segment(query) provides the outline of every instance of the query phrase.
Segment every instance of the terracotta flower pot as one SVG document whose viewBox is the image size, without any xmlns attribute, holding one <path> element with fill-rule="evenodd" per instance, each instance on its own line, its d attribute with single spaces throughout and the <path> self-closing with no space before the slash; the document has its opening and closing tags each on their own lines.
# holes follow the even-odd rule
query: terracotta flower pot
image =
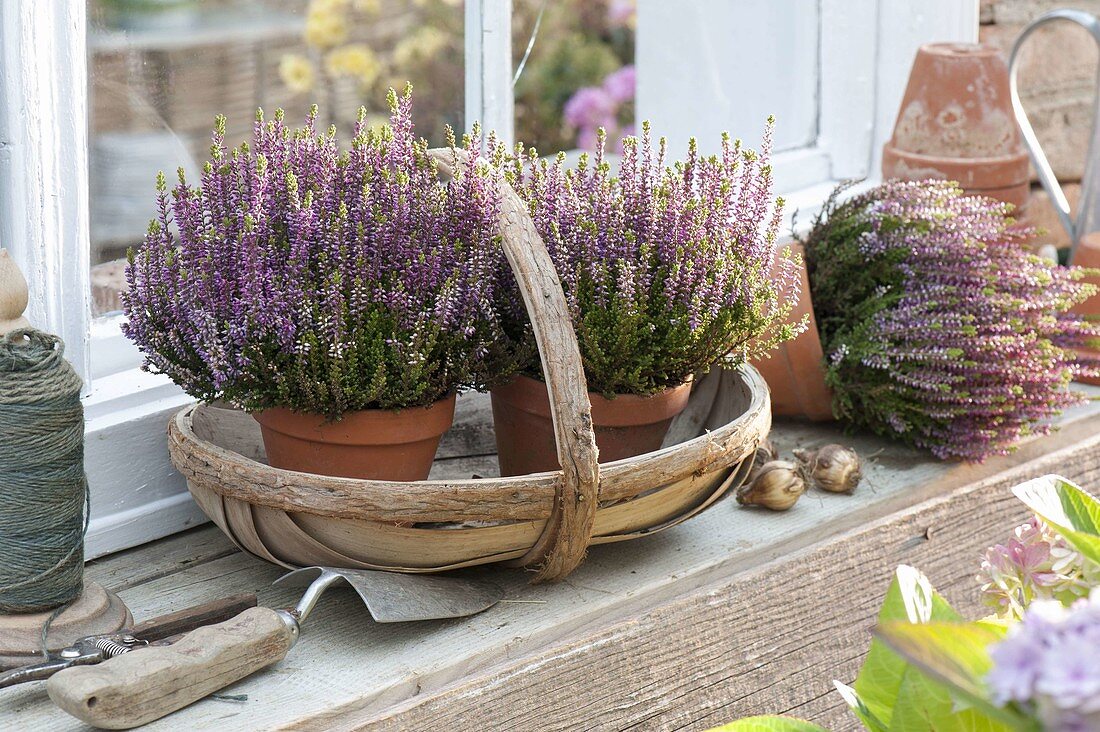
<svg viewBox="0 0 1100 732">
<path fill-rule="evenodd" d="M 504 385 L 491 390 L 491 400 L 501 476 L 510 476 L 557 470 L 559 466 L 551 416 L 549 396 L 545 382 L 521 375 Z M 601 464 L 659 450 L 672 421 L 687 405 L 692 386 L 689 382 L 652 396 L 619 395 L 612 399 L 590 392 L 594 430 Z"/>
<path fill-rule="evenodd" d="M 1081 237 L 1074 253 L 1073 259 L 1070 264 L 1083 267 L 1100 269 L 1100 232 L 1092 232 Z M 1090 319 L 1100 319 L 1100 295 L 1095 295 L 1073 309 L 1074 313 L 1090 317 Z M 1100 378 L 1094 377 L 1079 378 L 1081 382 L 1100 386 Z M 1083 351 L 1081 355 L 1094 359 L 1100 358 L 1100 351 Z M 1100 277 L 1088 277 L 1084 280 L 1100 287 Z"/>
<path fill-rule="evenodd" d="M 771 391 L 772 412 L 774 416 L 802 417 L 817 421 L 825 421 L 835 419 L 831 408 L 832 394 L 825 383 L 824 354 L 814 315 L 807 272 L 803 265 L 799 285 L 798 302 L 789 319 L 793 324 L 808 316 L 808 328 L 796 338 L 780 345 L 769 357 L 756 360 L 752 363 L 765 379 Z M 791 243 L 792 251 L 805 257 L 802 245 Z M 788 297 L 793 293 L 785 292 L 783 296 Z"/>
<path fill-rule="evenodd" d="M 455 406 L 455 395 L 428 406 L 399 410 L 366 410 L 347 413 L 339 421 L 330 421 L 321 415 L 296 412 L 280 407 L 252 414 L 260 426 L 269 464 L 275 467 L 316 474 L 365 479 L 401 481 L 423 480 L 427 478 L 441 437 L 452 424 Z"/>
<path fill-rule="evenodd" d="M 923 45 L 916 55 L 892 136 L 883 149 L 882 174 L 884 179 L 896 178 L 914 180 L 931 178 L 956 180 L 967 193 L 984 195 L 1013 204 L 1023 213 L 1029 197 L 1029 162 L 1011 105 L 1007 64 L 997 49 L 983 45 L 951 43 Z"/>
</svg>

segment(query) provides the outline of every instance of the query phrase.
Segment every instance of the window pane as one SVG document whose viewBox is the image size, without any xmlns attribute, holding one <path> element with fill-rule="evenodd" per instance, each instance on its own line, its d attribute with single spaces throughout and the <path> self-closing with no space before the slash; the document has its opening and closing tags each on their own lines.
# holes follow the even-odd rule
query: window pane
<svg viewBox="0 0 1100 732">
<path fill-rule="evenodd" d="M 745 139 L 747 144 L 757 145 L 767 116 L 776 116 L 774 147 L 777 152 L 811 145 L 817 138 L 819 49 L 819 20 L 817 3 L 800 0 L 683 0 L 673 3 L 662 0 L 640 0 L 638 54 L 639 112 L 652 120 L 656 130 L 669 136 L 674 149 L 681 149 L 689 135 L 697 136 L 703 152 L 715 152 L 722 130 Z"/>
<path fill-rule="evenodd" d="M 214 116 L 226 114 L 230 141 L 248 138 L 256 108 L 285 108 L 289 121 L 301 121 L 312 103 L 320 104 L 322 121 L 337 123 L 346 141 L 360 105 L 378 122 L 387 116 L 385 89 L 413 82 L 417 130 L 435 144 L 443 141 L 445 125 L 463 130 L 464 72 L 463 6 L 461 0 L 92 0 L 89 5 L 90 131 L 90 191 L 94 310 L 97 315 L 117 310 L 126 248 L 139 243 L 154 212 L 154 181 L 158 170 L 164 170 L 172 181 L 176 168 L 183 167 L 193 182 L 207 155 Z"/>
<path fill-rule="evenodd" d="M 596 129 L 602 126 L 607 130 L 612 150 L 624 134 L 632 134 L 634 126 L 634 30 L 636 15 L 636 0 L 514 0 L 513 51 L 517 65 L 521 63 L 536 24 L 538 28 L 531 51 L 515 88 L 516 139 L 537 147 L 544 155 L 577 148 L 593 149 Z"/>
</svg>

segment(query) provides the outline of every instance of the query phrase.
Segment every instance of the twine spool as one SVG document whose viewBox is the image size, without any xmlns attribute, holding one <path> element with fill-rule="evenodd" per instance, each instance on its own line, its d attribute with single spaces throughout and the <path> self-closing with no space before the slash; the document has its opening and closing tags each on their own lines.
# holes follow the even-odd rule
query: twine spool
<svg viewBox="0 0 1100 732">
<path fill-rule="evenodd" d="M 0 613 L 40 612 L 65 606 L 80 595 L 83 585 L 83 543 L 87 525 L 87 486 L 83 465 L 84 419 L 80 400 L 81 380 L 63 356 L 64 346 L 60 338 L 29 328 L 20 328 L 0 337 Z"/>
</svg>

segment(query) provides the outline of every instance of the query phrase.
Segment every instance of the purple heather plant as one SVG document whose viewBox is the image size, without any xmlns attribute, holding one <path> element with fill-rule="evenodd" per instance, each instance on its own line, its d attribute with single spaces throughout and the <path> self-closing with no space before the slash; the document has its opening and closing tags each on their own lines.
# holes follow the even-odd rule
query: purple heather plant
<svg viewBox="0 0 1100 732">
<path fill-rule="evenodd" d="M 683 383 L 691 376 L 721 361 L 737 364 L 764 353 L 797 333 L 802 324 L 787 322 L 794 303 L 781 295 L 797 280 L 800 264 L 787 247 L 779 251 L 776 242 L 783 202 L 772 198 L 772 175 L 768 159 L 771 125 L 770 120 L 760 155 L 723 136 L 721 154 L 703 157 L 692 139 L 686 160 L 668 167 L 664 138 L 654 151 L 647 123 L 640 138 L 626 138 L 617 176 L 604 156 L 605 136 L 601 133 L 594 157 L 583 154 L 575 167 L 567 167 L 564 154 L 549 162 L 519 146 L 510 154 L 498 144 L 493 158 L 524 200 L 558 270 L 574 322 L 590 390 L 605 394 L 652 394 Z M 529 325 L 517 292 L 512 289 L 501 308 L 506 330 L 516 339 L 530 341 Z M 538 376 L 538 363 L 528 360 L 525 371 Z"/>
<path fill-rule="evenodd" d="M 258 112 L 252 141 L 229 151 L 225 143 L 225 119 L 219 117 L 199 187 L 189 185 L 180 170 L 179 183 L 170 192 L 161 173 L 157 186 L 158 212 L 139 251 L 131 253 L 124 306 L 129 319 L 124 331 L 146 355 L 145 368 L 167 374 L 197 399 L 223 399 L 251 411 L 276 406 L 337 418 L 344 412 L 374 408 L 397 409 L 429 404 L 465 387 L 481 387 L 508 362 L 492 300 L 501 280 L 497 214 L 500 195 L 481 156 L 477 130 L 461 143 L 470 160 L 459 164 L 453 134 L 450 141 L 456 172 L 453 181 L 442 183 L 425 141 L 413 135 L 410 86 L 401 98 L 390 89 L 391 123 L 377 131 L 367 126 L 363 109 L 349 149 L 342 151 L 334 129 L 317 131 L 315 107 L 301 129 L 286 127 L 281 109 L 269 122 Z"/>
<path fill-rule="evenodd" d="M 1041 721 L 1044 729 L 1054 732 L 1088 732 L 1100 728 L 1100 628 L 1100 591 L 1094 591 L 1089 598 L 1079 600 L 1068 609 L 1055 600 L 1042 600 L 1032 603 L 1020 622 L 1011 626 L 1005 639 L 991 648 L 990 654 L 993 666 L 986 679 L 996 703 L 1002 706 L 1012 704 Z"/>
<path fill-rule="evenodd" d="M 976 460 L 1008 452 L 1021 437 L 1049 431 L 1049 420 L 1086 397 L 1068 388 L 1075 376 L 1097 373 L 1096 364 L 1079 362 L 1073 349 L 1090 344 L 1100 329 L 1068 311 L 1096 291 L 1082 280 L 1088 270 L 1059 267 L 1028 252 L 1023 244 L 1032 231 L 1015 225 L 1009 205 L 963 194 L 956 184 L 942 181 L 889 182 L 839 204 L 835 193 L 804 242 L 815 313 L 826 357 L 827 382 L 834 392 L 833 411 L 842 420 L 932 451 L 937 457 Z"/>
</svg>

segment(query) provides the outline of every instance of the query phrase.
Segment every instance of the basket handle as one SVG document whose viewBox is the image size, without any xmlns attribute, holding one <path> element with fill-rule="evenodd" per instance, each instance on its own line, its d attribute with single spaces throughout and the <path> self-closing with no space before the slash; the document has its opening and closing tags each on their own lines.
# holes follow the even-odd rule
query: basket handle
<svg viewBox="0 0 1100 732">
<path fill-rule="evenodd" d="M 560 281 L 549 254 L 535 227 L 525 204 L 497 169 L 493 173 L 501 194 L 500 223 L 504 253 L 514 274 L 532 325 L 548 389 L 558 457 L 563 473 L 552 512 L 538 540 L 517 563 L 523 566 L 539 565 L 533 582 L 558 580 L 566 576 L 583 561 L 591 537 L 598 500 L 599 467 L 586 380 L 577 339 Z M 455 164 L 467 165 L 470 157 L 463 151 L 438 148 L 428 152 L 444 175 L 453 176 Z"/>
</svg>

